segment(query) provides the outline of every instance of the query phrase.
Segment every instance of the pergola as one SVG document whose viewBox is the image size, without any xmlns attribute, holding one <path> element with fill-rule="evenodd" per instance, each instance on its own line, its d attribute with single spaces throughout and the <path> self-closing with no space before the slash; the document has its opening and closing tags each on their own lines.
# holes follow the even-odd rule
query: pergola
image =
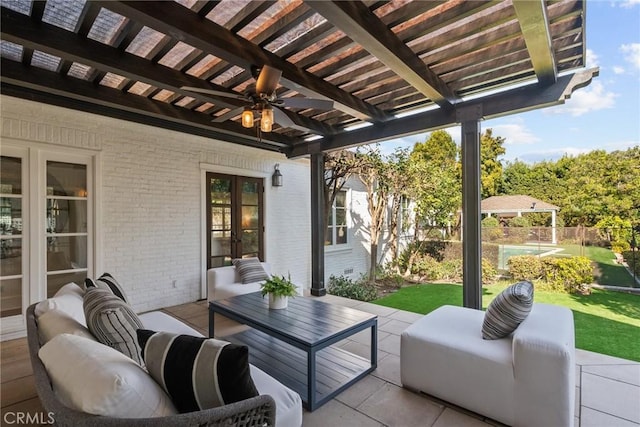
<svg viewBox="0 0 640 427">
<path fill-rule="evenodd" d="M 490 217 L 493 213 L 498 216 L 516 216 L 520 217 L 524 213 L 541 213 L 539 212 L 551 213 L 552 243 L 557 244 L 556 231 L 556 220 L 557 212 L 560 208 L 557 206 L 526 195 L 508 195 L 506 196 L 493 196 L 481 201 L 481 214 L 486 214 Z"/>
<path fill-rule="evenodd" d="M 324 226 L 321 213 L 325 152 L 461 124 L 462 134 L 464 238 L 464 306 L 481 307 L 480 204 L 480 120 L 563 103 L 575 89 L 588 85 L 599 70 L 585 70 L 585 3 L 579 0 L 427 1 L 420 0 L 364 1 L 210 1 L 192 0 L 127 2 L 123 1 L 8 0 L 2 2 L 1 43 L 1 88 L 4 95 L 19 97 L 283 153 L 289 157 L 311 156 L 312 238 L 312 294 L 324 294 Z M 228 96 L 241 94 L 254 80 L 252 70 L 267 65 L 283 72 L 276 91 L 277 98 L 308 97 L 333 101 L 331 110 L 284 107 L 272 132 L 264 133 L 242 127 L 238 110 L 247 102 Z M 218 95 L 195 92 L 184 87 L 216 90 Z"/>
</svg>

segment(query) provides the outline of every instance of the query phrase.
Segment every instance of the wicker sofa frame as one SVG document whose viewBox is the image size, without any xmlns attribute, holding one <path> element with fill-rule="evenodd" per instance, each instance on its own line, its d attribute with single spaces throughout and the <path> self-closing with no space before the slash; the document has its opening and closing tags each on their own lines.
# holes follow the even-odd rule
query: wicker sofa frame
<svg viewBox="0 0 640 427">
<path fill-rule="evenodd" d="M 40 347 L 37 320 L 34 312 L 36 303 L 28 307 L 26 316 L 28 345 L 36 389 L 44 410 L 52 415 L 57 426 L 80 426 L 111 427 L 174 426 L 178 425 L 191 426 L 231 426 L 242 427 L 275 426 L 275 402 L 271 396 L 263 395 L 215 408 L 194 412 L 155 418 L 115 418 L 90 414 L 74 410 L 63 405 L 57 398 L 46 370 L 38 355 Z"/>
</svg>

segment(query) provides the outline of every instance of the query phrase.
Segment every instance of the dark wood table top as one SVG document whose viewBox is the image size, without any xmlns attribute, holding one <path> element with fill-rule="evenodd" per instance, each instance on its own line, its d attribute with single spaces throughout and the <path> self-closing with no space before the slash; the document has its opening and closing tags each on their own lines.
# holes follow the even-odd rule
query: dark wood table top
<svg viewBox="0 0 640 427">
<path fill-rule="evenodd" d="M 373 322 L 378 316 L 351 308 L 322 302 L 319 297 L 301 297 L 289 298 L 287 309 L 272 310 L 268 308 L 268 296 L 262 297 L 261 292 L 256 292 L 237 296 L 228 299 L 209 302 L 216 312 L 238 318 L 248 325 L 262 329 L 268 329 L 271 334 L 282 337 L 287 341 L 309 347 L 321 346 L 326 342 L 353 329 L 360 327 L 364 324 Z"/>
</svg>

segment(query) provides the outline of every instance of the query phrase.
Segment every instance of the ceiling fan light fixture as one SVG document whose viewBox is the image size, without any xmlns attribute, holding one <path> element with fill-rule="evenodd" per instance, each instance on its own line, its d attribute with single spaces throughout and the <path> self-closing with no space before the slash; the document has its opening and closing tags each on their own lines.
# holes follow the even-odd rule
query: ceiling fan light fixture
<svg viewBox="0 0 640 427">
<path fill-rule="evenodd" d="M 261 114 L 260 126 L 262 132 L 271 132 L 274 120 L 273 108 L 269 107 L 264 107 Z"/>
<path fill-rule="evenodd" d="M 253 112 L 250 107 L 245 107 L 244 112 L 243 110 L 241 118 L 242 124 L 242 126 L 246 128 L 252 128 L 254 124 L 254 117 Z"/>
</svg>

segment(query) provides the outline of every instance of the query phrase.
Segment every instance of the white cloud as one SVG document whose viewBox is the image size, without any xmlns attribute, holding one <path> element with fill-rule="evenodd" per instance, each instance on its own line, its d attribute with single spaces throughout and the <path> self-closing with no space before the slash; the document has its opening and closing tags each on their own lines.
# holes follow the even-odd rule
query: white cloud
<svg viewBox="0 0 640 427">
<path fill-rule="evenodd" d="M 614 2 L 614 4 L 618 4 L 620 7 L 625 8 L 631 8 L 636 5 L 640 4 L 640 0 L 626 0 L 624 1 L 618 2 Z"/>
<path fill-rule="evenodd" d="M 618 95 L 605 89 L 602 83 L 598 81 L 595 81 L 585 88 L 579 89 L 572 94 L 570 99 L 566 100 L 565 104 L 546 109 L 545 112 L 551 114 L 570 114 L 575 117 L 583 115 L 589 112 L 612 108 L 615 103 L 615 99 Z"/>
<path fill-rule="evenodd" d="M 625 55 L 625 60 L 631 64 L 635 69 L 640 70 L 640 43 L 633 43 L 629 44 L 624 44 L 620 47 L 620 51 Z"/>
<path fill-rule="evenodd" d="M 505 145 L 524 145 L 533 144 L 541 141 L 540 138 L 533 134 L 532 131 L 521 123 L 511 123 L 507 124 L 502 124 L 489 127 L 493 129 L 493 135 L 505 138 Z"/>
<path fill-rule="evenodd" d="M 600 66 L 599 65 L 599 58 L 597 54 L 592 50 L 587 48 L 586 53 L 586 67 L 587 69 Z"/>
<path fill-rule="evenodd" d="M 624 67 L 618 66 L 614 66 L 612 67 L 614 74 L 624 74 L 625 72 L 625 71 Z"/>
</svg>

